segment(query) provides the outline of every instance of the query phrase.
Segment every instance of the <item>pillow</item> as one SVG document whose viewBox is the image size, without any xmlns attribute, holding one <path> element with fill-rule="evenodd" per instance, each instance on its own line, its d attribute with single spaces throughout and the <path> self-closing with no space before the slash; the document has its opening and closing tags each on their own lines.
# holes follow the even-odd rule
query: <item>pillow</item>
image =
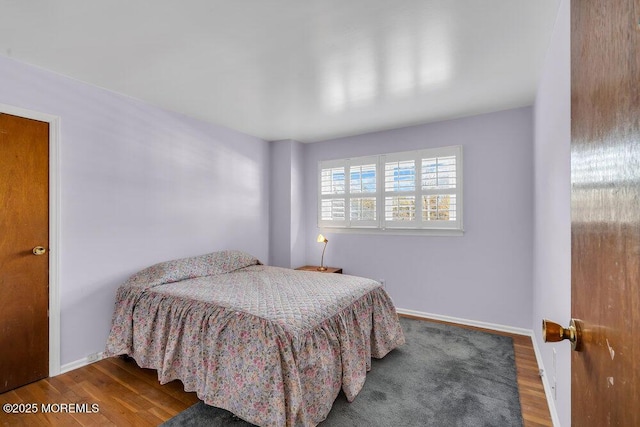
<svg viewBox="0 0 640 427">
<path fill-rule="evenodd" d="M 156 286 L 192 278 L 228 273 L 251 265 L 261 264 L 258 259 L 246 253 L 236 250 L 226 250 L 208 254 L 163 262 L 159 263 L 140 271 L 132 276 L 126 283 L 131 286 L 149 288 Z"/>
</svg>

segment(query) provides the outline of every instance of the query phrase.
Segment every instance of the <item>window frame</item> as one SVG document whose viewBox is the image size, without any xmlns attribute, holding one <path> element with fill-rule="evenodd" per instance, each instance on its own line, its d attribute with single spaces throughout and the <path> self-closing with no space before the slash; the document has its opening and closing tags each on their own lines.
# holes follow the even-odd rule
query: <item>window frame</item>
<svg viewBox="0 0 640 427">
<path fill-rule="evenodd" d="M 461 145 L 382 154 L 378 155 L 319 161 L 317 176 L 318 181 L 317 196 L 317 227 L 339 233 L 343 232 L 371 234 L 403 234 L 462 235 L 464 231 L 463 224 L 463 151 Z M 423 159 L 443 158 L 441 157 L 455 157 L 455 188 L 423 188 Z M 385 186 L 386 164 L 397 161 L 413 161 L 414 180 L 412 190 L 388 190 Z M 455 195 L 455 220 L 423 219 L 423 197 L 436 196 L 442 194 Z M 350 183 L 352 166 L 370 165 L 375 163 L 376 183 L 375 192 L 359 193 L 351 193 Z M 386 215 L 385 204 L 388 197 L 397 197 L 400 196 L 414 197 L 414 220 L 389 221 Z M 375 197 L 376 211 L 375 221 L 355 220 L 351 218 L 351 200 L 362 197 L 362 193 L 367 197 Z M 344 194 L 322 194 L 322 171 L 330 168 L 344 168 Z M 323 200 L 344 198 L 344 220 L 322 220 Z"/>
</svg>

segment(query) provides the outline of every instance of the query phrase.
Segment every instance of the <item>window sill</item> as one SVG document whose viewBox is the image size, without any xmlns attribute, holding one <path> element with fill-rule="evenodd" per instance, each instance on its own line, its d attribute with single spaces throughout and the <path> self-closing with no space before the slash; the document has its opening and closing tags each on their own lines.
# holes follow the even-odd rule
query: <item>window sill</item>
<svg viewBox="0 0 640 427">
<path fill-rule="evenodd" d="M 422 236 L 437 236 L 460 237 L 464 236 L 464 230 L 452 229 L 412 229 L 390 228 L 383 229 L 375 228 L 359 228 L 337 227 L 320 226 L 319 228 L 323 233 L 346 234 L 386 235 L 399 235 Z"/>
</svg>

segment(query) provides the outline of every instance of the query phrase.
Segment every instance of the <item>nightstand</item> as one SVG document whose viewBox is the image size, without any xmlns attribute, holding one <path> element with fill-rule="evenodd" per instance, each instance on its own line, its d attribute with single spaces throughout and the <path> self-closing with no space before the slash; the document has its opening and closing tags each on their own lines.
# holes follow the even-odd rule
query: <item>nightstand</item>
<svg viewBox="0 0 640 427">
<path fill-rule="evenodd" d="M 327 273 L 335 273 L 342 274 L 344 269 L 340 268 L 330 267 L 326 267 L 326 270 L 322 271 L 318 270 L 319 266 L 315 266 L 307 265 L 302 267 L 296 268 L 296 270 L 305 271 L 313 271 Z"/>
</svg>

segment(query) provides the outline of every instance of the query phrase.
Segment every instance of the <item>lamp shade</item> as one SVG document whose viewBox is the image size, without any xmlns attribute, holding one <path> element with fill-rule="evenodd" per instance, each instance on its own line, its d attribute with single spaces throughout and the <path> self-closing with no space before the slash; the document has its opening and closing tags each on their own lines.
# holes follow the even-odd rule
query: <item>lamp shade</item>
<svg viewBox="0 0 640 427">
<path fill-rule="evenodd" d="M 317 238 L 317 242 L 320 243 L 325 243 L 329 241 L 321 234 L 319 234 Z"/>
</svg>

